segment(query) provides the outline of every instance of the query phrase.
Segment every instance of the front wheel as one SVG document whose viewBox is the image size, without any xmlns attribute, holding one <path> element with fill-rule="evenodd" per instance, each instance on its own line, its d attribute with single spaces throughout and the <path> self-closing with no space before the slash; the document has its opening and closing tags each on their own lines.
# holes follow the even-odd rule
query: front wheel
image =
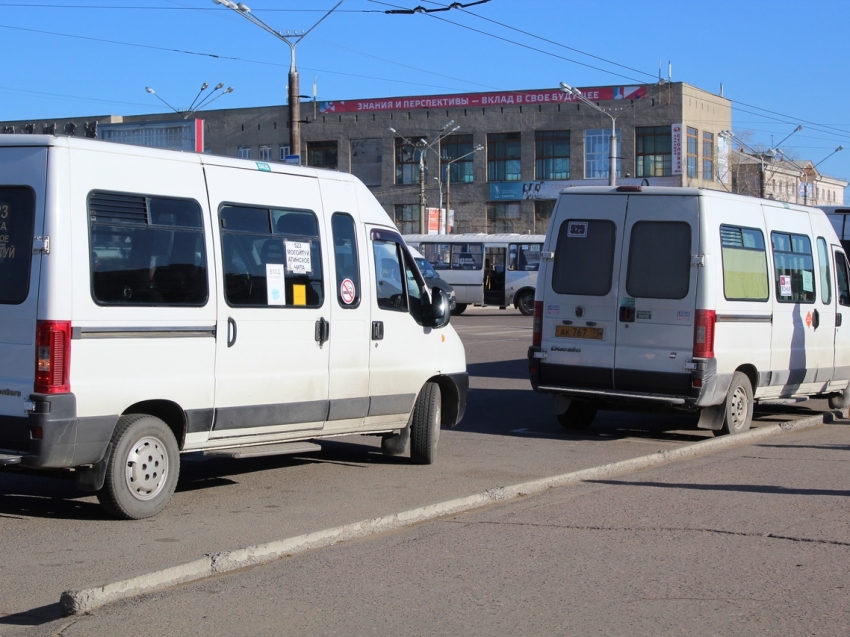
<svg viewBox="0 0 850 637">
<path fill-rule="evenodd" d="M 752 385 L 748 377 L 741 372 L 735 372 L 726 399 L 724 422 L 721 431 L 715 431 L 715 435 L 738 434 L 747 431 L 750 427 L 752 419 L 754 406 Z"/>
<path fill-rule="evenodd" d="M 452 310 L 451 314 L 456 316 L 461 314 L 467 309 L 468 305 L 469 304 L 463 303 L 456 303 L 455 308 L 456 309 Z"/>
<path fill-rule="evenodd" d="M 411 426 L 410 439 L 411 460 L 417 464 L 431 464 L 435 461 L 437 446 L 441 424 L 441 393 L 439 385 L 429 381 L 422 389 L 414 407 Z"/>
<path fill-rule="evenodd" d="M 533 291 L 527 290 L 520 294 L 516 301 L 516 306 L 522 314 L 528 316 L 534 314 L 534 300 L 535 296 Z"/>
<path fill-rule="evenodd" d="M 161 419 L 144 414 L 129 414 L 121 417 L 116 425 L 107 459 L 106 478 L 103 487 L 97 494 L 99 502 L 113 516 L 124 519 L 140 519 L 153 516 L 165 507 L 175 490 L 179 474 L 179 450 L 174 434 Z"/>
</svg>

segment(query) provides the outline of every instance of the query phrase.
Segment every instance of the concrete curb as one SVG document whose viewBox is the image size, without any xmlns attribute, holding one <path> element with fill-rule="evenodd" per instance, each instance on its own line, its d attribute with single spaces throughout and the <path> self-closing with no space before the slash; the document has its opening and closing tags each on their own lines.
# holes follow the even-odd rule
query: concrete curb
<svg viewBox="0 0 850 637">
<path fill-rule="evenodd" d="M 457 498 L 394 514 L 365 520 L 289 538 L 208 555 L 203 558 L 155 571 L 75 590 L 67 590 L 60 595 L 60 608 L 63 616 L 85 613 L 112 602 L 256 565 L 267 563 L 285 557 L 359 538 L 411 526 L 448 515 L 461 513 L 521 496 L 536 494 L 552 488 L 574 484 L 582 481 L 614 476 L 660 465 L 667 462 L 703 455 L 788 431 L 798 430 L 834 421 L 834 413 L 829 412 L 794 421 L 755 428 L 741 434 L 710 439 L 675 449 L 509 486 L 492 488 L 478 494 Z"/>
</svg>

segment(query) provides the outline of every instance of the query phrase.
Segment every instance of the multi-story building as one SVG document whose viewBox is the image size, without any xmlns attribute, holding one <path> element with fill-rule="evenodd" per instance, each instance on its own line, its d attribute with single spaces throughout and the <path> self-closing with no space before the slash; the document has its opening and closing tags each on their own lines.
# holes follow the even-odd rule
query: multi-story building
<svg viewBox="0 0 850 637">
<path fill-rule="evenodd" d="M 811 160 L 793 160 L 775 152 L 745 152 L 735 149 L 730 154 L 730 170 L 732 191 L 737 193 L 811 206 L 824 205 L 843 205 L 843 193 L 849 182 L 821 174 Z"/>
<path fill-rule="evenodd" d="M 584 87 L 581 94 L 599 108 L 593 108 L 570 93 L 555 89 L 302 103 L 301 149 L 289 148 L 288 109 L 284 106 L 214 110 L 192 115 L 204 120 L 185 119 L 182 113 L 81 118 L 55 126 L 56 132 L 81 132 L 116 141 L 178 147 L 265 162 L 291 161 L 354 173 L 370 187 L 404 234 L 421 232 L 425 208 L 450 208 L 440 227 L 448 224 L 454 232 L 545 232 L 557 193 L 566 186 L 609 183 L 611 126 L 617 127 L 616 172 L 618 183 L 704 187 L 731 190 L 728 144 L 718 133 L 731 128 L 731 104 L 727 99 L 684 83 L 662 81 L 655 85 Z M 42 132 L 53 122 L 3 122 L 3 130 Z"/>
</svg>

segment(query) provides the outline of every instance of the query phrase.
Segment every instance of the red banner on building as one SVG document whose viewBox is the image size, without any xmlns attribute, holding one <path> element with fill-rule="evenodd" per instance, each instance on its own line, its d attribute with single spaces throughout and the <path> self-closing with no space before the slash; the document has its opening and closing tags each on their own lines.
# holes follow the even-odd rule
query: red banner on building
<svg viewBox="0 0 850 637">
<path fill-rule="evenodd" d="M 324 114 L 443 108 L 459 108 L 516 105 L 535 105 L 549 103 L 574 102 L 579 100 L 574 95 L 555 89 L 541 89 L 517 91 L 386 98 L 361 100 L 319 102 L 320 112 Z M 590 101 L 632 100 L 644 97 L 647 92 L 647 85 L 638 86 L 616 86 L 581 88 L 581 93 Z"/>
</svg>

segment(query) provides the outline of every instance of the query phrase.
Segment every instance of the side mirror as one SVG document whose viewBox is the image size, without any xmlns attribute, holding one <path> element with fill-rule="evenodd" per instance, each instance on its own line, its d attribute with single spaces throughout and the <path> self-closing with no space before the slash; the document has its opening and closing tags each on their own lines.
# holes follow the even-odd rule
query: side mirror
<svg viewBox="0 0 850 637">
<path fill-rule="evenodd" d="M 431 302 L 426 308 L 425 316 L 428 326 L 437 329 L 442 328 L 450 322 L 449 300 L 445 291 L 441 288 L 433 287 L 431 290 Z"/>
</svg>

